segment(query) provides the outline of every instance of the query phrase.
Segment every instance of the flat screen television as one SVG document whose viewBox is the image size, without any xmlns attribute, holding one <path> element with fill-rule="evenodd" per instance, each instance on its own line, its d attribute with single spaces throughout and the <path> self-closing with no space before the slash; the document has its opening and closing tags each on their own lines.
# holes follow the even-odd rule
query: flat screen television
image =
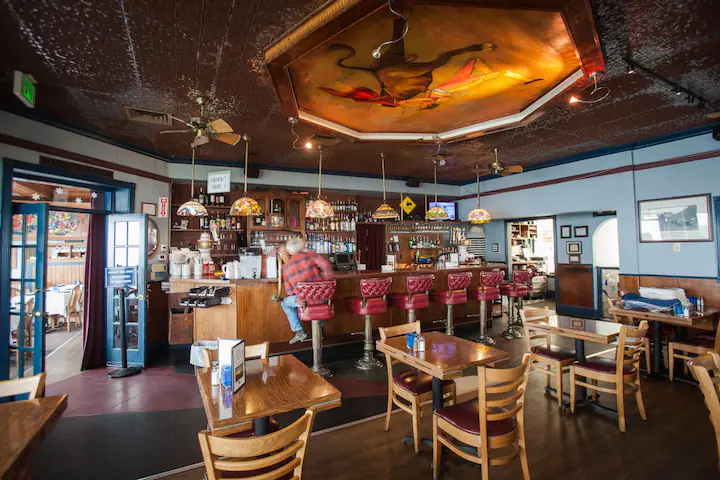
<svg viewBox="0 0 720 480">
<path fill-rule="evenodd" d="M 435 206 L 439 206 L 445 209 L 449 217 L 449 220 L 456 220 L 456 202 L 429 202 L 429 209 Z"/>
</svg>

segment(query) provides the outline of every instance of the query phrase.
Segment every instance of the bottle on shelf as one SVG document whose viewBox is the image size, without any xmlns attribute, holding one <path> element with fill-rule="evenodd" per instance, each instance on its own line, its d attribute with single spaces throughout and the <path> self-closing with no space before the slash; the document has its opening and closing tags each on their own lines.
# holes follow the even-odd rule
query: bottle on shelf
<svg viewBox="0 0 720 480">
<path fill-rule="evenodd" d="M 198 201 L 201 205 L 205 205 L 205 196 L 201 187 L 200 190 L 198 197 Z"/>
</svg>

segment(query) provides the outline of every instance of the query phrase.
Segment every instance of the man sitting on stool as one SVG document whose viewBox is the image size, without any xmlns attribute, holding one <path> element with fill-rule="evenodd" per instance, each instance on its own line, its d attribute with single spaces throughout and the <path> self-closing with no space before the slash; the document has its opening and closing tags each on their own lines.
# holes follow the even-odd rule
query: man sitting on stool
<svg viewBox="0 0 720 480">
<path fill-rule="evenodd" d="M 298 283 L 331 280 L 334 276 L 331 264 L 322 256 L 312 251 L 305 250 L 305 242 L 299 238 L 294 238 L 287 241 L 285 249 L 280 249 L 279 254 L 284 263 L 282 270 L 283 283 L 287 296 L 282 300 L 281 305 L 287 316 L 289 324 L 295 335 L 288 343 L 293 344 L 310 340 L 309 336 L 304 330 L 298 316 L 298 304 L 294 289 Z"/>
</svg>

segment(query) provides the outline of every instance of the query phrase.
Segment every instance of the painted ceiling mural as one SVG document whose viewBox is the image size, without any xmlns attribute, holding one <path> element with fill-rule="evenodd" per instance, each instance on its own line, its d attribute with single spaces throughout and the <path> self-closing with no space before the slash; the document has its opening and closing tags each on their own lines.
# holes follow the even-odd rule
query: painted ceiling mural
<svg viewBox="0 0 720 480">
<path fill-rule="evenodd" d="M 299 109 L 361 132 L 440 132 L 521 111 L 579 68 L 580 64 L 562 18 L 558 12 L 529 11 L 419 4 L 409 6 L 399 12 L 408 17 L 407 35 L 402 37 L 406 22 L 383 7 L 291 64 L 290 73 Z M 371 54 L 382 40 L 397 40 L 385 48 L 378 59 Z"/>
</svg>

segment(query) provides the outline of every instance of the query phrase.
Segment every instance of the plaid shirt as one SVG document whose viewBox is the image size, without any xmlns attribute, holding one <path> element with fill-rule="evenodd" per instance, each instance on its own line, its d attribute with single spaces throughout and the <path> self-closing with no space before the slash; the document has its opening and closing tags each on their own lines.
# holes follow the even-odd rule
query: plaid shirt
<svg viewBox="0 0 720 480">
<path fill-rule="evenodd" d="M 284 287 L 287 295 L 295 295 L 294 288 L 298 283 L 328 280 L 333 279 L 333 273 L 331 264 L 322 256 L 314 252 L 304 250 L 293 255 L 287 263 L 283 265 L 282 272 Z"/>
</svg>

